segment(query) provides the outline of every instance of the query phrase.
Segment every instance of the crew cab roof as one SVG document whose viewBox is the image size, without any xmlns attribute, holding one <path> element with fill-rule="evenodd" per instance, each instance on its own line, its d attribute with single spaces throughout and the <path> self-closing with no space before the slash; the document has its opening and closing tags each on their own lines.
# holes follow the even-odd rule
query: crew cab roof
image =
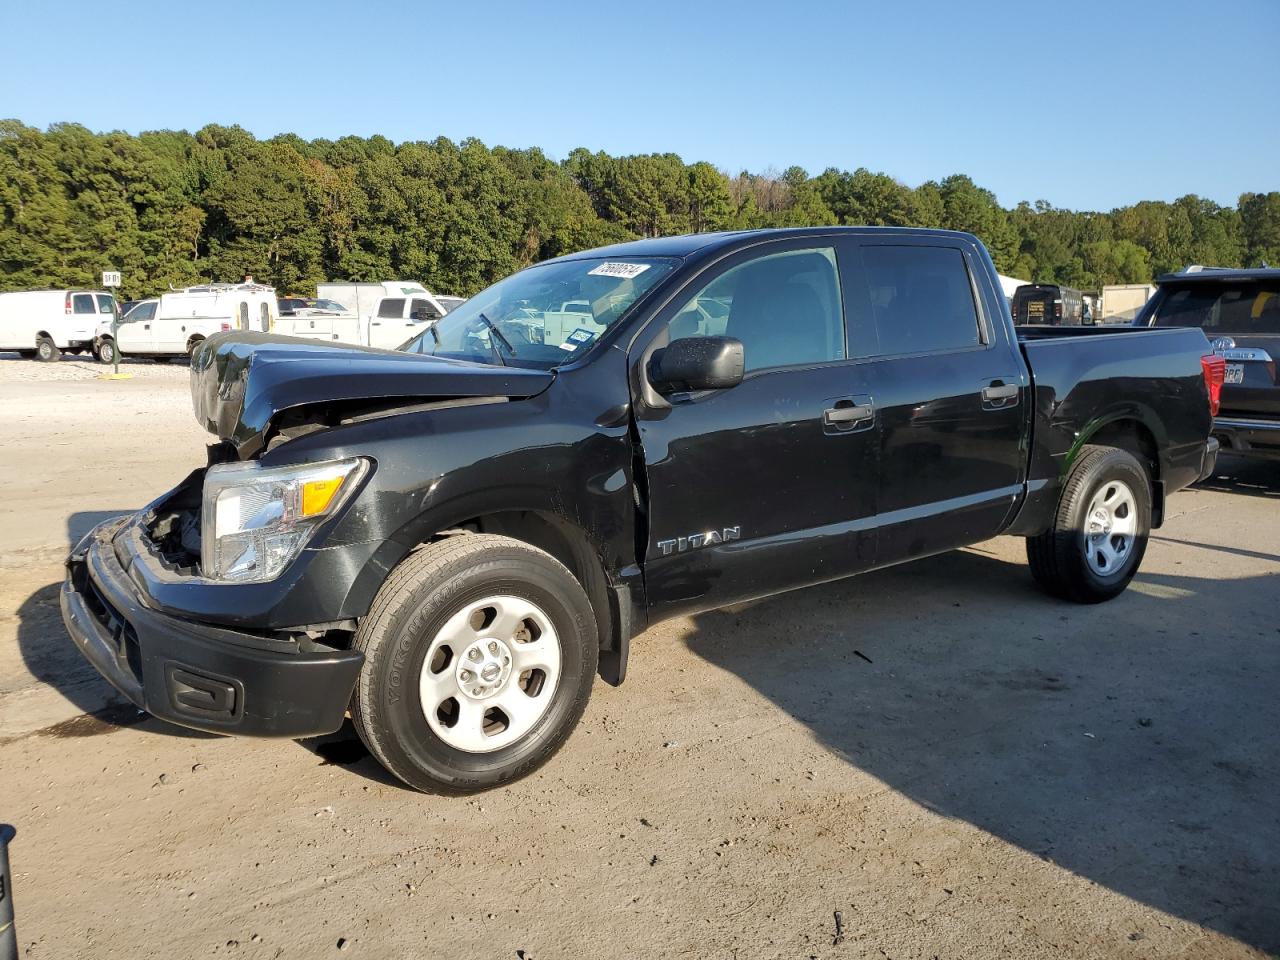
<svg viewBox="0 0 1280 960">
<path fill-rule="evenodd" d="M 739 246 L 745 246 L 762 239 L 778 239 L 799 238 L 810 235 L 821 236 L 844 233 L 854 234 L 962 238 L 977 242 L 972 235 L 963 232 L 921 228 L 854 226 L 831 226 L 825 227 L 774 228 L 690 234 L 631 241 L 573 253 L 547 262 L 559 262 L 602 257 L 671 257 L 683 259 L 695 254 Z"/>
<path fill-rule="evenodd" d="M 1204 267 L 1190 272 L 1182 271 L 1160 275 L 1154 280 L 1158 285 L 1212 282 L 1253 282 L 1280 279 L 1280 268 L 1269 267 L 1259 268 L 1228 268 Z"/>
</svg>

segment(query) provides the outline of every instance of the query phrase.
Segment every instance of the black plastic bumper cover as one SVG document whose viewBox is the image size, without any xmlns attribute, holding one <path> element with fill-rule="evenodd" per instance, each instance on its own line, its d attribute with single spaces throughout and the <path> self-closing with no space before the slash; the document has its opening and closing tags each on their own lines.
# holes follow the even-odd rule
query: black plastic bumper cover
<svg viewBox="0 0 1280 960">
<path fill-rule="evenodd" d="M 122 524 L 119 520 L 106 522 L 90 533 L 70 555 L 60 599 L 64 623 L 80 651 L 111 684 L 138 706 L 157 717 L 184 726 L 217 733 L 296 738 L 333 732 L 340 727 L 364 655 L 350 650 L 301 651 L 296 644 L 184 620 L 150 609 L 117 558 L 111 541 Z"/>
</svg>

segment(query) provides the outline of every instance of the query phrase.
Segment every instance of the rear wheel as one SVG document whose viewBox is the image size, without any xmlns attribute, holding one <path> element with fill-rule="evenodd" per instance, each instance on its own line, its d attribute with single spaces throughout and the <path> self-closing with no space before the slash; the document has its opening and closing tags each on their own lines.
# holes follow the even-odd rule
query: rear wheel
<svg viewBox="0 0 1280 960">
<path fill-rule="evenodd" d="M 37 345 L 35 353 L 37 359 L 42 362 L 53 362 L 61 359 L 61 352 L 52 339 L 46 337 L 42 337 L 37 340 Z"/>
<path fill-rule="evenodd" d="M 1121 594 L 1136 573 L 1146 549 L 1150 525 L 1151 487 L 1147 471 L 1137 459 L 1124 450 L 1099 446 L 1085 446 L 1068 476 L 1051 529 L 1027 540 L 1028 561 L 1034 578 L 1048 593 L 1078 603 L 1099 603 Z"/>
<path fill-rule="evenodd" d="M 406 559 L 382 587 L 369 614 L 361 623 L 353 645 L 367 657 L 351 707 L 356 727 L 371 752 L 396 776 L 416 789 L 461 793 L 484 790 L 527 775 L 551 757 L 568 737 L 587 704 L 597 664 L 598 642 L 593 612 L 581 585 L 564 566 L 546 553 L 518 540 L 470 533 L 431 544 Z"/>
<path fill-rule="evenodd" d="M 115 363 L 117 350 L 115 345 L 112 340 L 107 339 L 100 342 L 97 348 L 97 356 L 100 362 L 109 365 Z"/>
</svg>

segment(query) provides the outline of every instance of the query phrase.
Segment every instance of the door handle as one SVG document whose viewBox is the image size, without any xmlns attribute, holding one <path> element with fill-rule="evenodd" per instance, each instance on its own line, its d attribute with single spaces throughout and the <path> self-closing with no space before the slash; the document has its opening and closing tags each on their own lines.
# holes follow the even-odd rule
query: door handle
<svg viewBox="0 0 1280 960">
<path fill-rule="evenodd" d="M 982 387 L 981 392 L 982 409 L 987 410 L 998 410 L 1007 409 L 1017 404 L 1020 388 L 1017 382 L 1009 383 L 1001 379 L 997 379 Z"/>
<path fill-rule="evenodd" d="M 869 419 L 873 416 L 873 406 L 869 404 L 851 404 L 825 409 L 823 416 L 824 424 L 835 425 L 856 422 Z"/>
</svg>

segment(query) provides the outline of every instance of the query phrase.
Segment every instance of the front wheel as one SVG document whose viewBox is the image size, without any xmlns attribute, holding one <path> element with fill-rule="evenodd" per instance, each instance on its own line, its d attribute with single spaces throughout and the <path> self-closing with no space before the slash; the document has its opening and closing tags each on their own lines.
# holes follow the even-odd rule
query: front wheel
<svg viewBox="0 0 1280 960">
<path fill-rule="evenodd" d="M 1097 603 L 1111 599 L 1123 592 L 1136 573 L 1146 549 L 1150 526 L 1152 490 L 1146 469 L 1132 454 L 1116 448 L 1086 445 L 1068 475 L 1052 527 L 1043 534 L 1027 539 L 1028 559 L 1033 577 L 1049 593 L 1072 602 Z"/>
<path fill-rule="evenodd" d="M 37 340 L 36 355 L 36 359 L 42 362 L 54 362 L 61 359 L 61 352 L 52 339 L 43 337 Z"/>
<path fill-rule="evenodd" d="M 460 793 L 484 790 L 525 776 L 550 758 L 566 740 L 586 707 L 597 666 L 598 639 L 593 611 L 582 587 L 567 569 L 547 553 L 519 541 L 492 535 L 464 534 L 431 544 L 408 557 L 384 584 L 353 642 L 367 658 L 353 698 L 352 715 L 358 732 L 375 757 L 393 774 L 416 789 Z"/>
<path fill-rule="evenodd" d="M 110 365 L 116 362 L 116 346 L 112 340 L 104 340 L 99 343 L 96 351 L 98 359 L 101 363 Z"/>
</svg>

